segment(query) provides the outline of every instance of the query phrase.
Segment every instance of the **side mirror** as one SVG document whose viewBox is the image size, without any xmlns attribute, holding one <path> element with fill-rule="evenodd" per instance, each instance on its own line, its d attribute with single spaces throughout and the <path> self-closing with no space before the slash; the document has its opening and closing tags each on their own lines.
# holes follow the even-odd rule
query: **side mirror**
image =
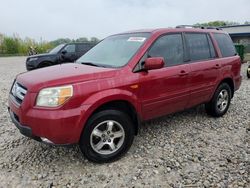
<svg viewBox="0 0 250 188">
<path fill-rule="evenodd" d="M 63 55 L 67 53 L 67 50 L 63 49 L 65 50 L 62 50 L 61 52 Z"/>
<path fill-rule="evenodd" d="M 163 68 L 165 63 L 164 62 L 164 58 L 162 57 L 151 57 L 153 58 L 148 58 L 145 60 L 144 69 L 144 70 L 148 70 L 159 69 Z"/>
</svg>

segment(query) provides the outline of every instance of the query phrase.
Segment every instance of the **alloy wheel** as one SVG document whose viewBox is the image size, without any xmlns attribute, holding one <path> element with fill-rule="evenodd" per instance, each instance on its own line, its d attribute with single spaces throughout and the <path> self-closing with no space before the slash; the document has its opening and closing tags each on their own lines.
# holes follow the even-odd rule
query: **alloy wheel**
<svg viewBox="0 0 250 188">
<path fill-rule="evenodd" d="M 124 130 L 121 124 L 116 121 L 112 120 L 107 120 L 98 124 L 93 130 L 90 137 L 90 142 L 92 149 L 96 152 L 100 154 L 107 155 L 111 154 L 115 152 L 119 149 L 120 149 L 124 142 L 125 134 Z"/>
</svg>

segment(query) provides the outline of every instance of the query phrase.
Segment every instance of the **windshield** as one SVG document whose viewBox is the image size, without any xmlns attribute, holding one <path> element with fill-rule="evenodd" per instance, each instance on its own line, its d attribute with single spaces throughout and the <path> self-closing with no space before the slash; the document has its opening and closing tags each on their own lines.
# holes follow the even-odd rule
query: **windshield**
<svg viewBox="0 0 250 188">
<path fill-rule="evenodd" d="M 51 54 L 55 54 L 59 52 L 62 48 L 64 45 L 65 44 L 61 44 L 52 49 L 49 53 Z"/>
<path fill-rule="evenodd" d="M 107 67 L 121 67 L 128 63 L 128 62 L 142 45 L 146 40 L 149 37 L 150 33 L 135 33 L 131 34 L 124 34 L 111 36 L 105 39 L 99 43 L 85 54 L 77 60 L 77 63 Z"/>
</svg>

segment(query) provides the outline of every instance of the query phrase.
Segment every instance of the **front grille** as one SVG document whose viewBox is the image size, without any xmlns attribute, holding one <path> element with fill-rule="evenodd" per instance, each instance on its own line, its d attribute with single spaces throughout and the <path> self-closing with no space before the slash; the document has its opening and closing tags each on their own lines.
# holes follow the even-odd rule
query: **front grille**
<svg viewBox="0 0 250 188">
<path fill-rule="evenodd" d="M 26 88 L 15 81 L 12 87 L 11 92 L 11 93 L 18 103 L 21 104 L 24 99 L 25 96 L 27 92 L 27 89 Z"/>
</svg>

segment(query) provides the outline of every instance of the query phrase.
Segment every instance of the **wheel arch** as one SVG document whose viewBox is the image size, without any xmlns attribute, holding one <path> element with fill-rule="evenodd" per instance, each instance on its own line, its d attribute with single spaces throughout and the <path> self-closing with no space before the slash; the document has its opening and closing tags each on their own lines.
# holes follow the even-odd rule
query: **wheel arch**
<svg viewBox="0 0 250 188">
<path fill-rule="evenodd" d="M 137 100 L 136 96 L 132 94 L 128 95 L 127 91 L 124 91 L 121 95 L 122 91 L 118 91 L 120 92 L 115 94 L 113 90 L 113 95 L 106 95 L 105 97 L 105 92 L 102 92 L 95 95 L 92 95 L 91 99 L 86 99 L 82 106 L 85 106 L 83 111 L 82 112 L 82 117 L 79 123 L 81 127 L 81 131 L 79 133 L 79 139 L 85 128 L 85 126 L 88 120 L 96 113 L 97 113 L 102 110 L 109 109 L 115 109 L 119 110 L 124 111 L 130 116 L 135 126 L 135 134 L 136 136 L 139 132 L 141 119 L 139 108 L 138 108 L 136 100 Z M 92 103 L 88 103 L 91 101 L 93 102 L 93 99 L 96 102 Z"/>
<path fill-rule="evenodd" d="M 133 104 L 126 100 L 115 100 L 111 101 L 104 103 L 94 110 L 89 118 L 94 114 L 104 110 L 109 109 L 119 110 L 126 113 L 126 114 L 130 116 L 135 126 L 135 135 L 137 135 L 139 131 L 140 123 L 140 118 L 136 110 L 136 109 Z"/>
<path fill-rule="evenodd" d="M 230 86 L 232 93 L 230 94 L 232 94 L 231 98 L 233 98 L 235 89 L 234 82 L 232 78 L 228 77 L 226 78 L 225 78 L 220 82 L 218 86 L 222 84 L 222 83 L 226 83 Z"/>
<path fill-rule="evenodd" d="M 39 68 L 43 67 L 47 67 L 42 65 L 45 63 L 48 64 L 53 65 L 53 62 L 49 60 L 42 60 L 38 65 Z"/>
<path fill-rule="evenodd" d="M 214 94 L 219 86 L 223 83 L 227 83 L 231 89 L 232 93 L 230 94 L 232 94 L 231 98 L 233 98 L 235 90 L 235 85 L 233 79 L 230 77 L 226 77 L 224 78 L 216 84 L 214 88 L 212 93 L 211 94 L 209 98 L 209 101 L 208 102 L 211 100 L 214 95 Z"/>
</svg>

